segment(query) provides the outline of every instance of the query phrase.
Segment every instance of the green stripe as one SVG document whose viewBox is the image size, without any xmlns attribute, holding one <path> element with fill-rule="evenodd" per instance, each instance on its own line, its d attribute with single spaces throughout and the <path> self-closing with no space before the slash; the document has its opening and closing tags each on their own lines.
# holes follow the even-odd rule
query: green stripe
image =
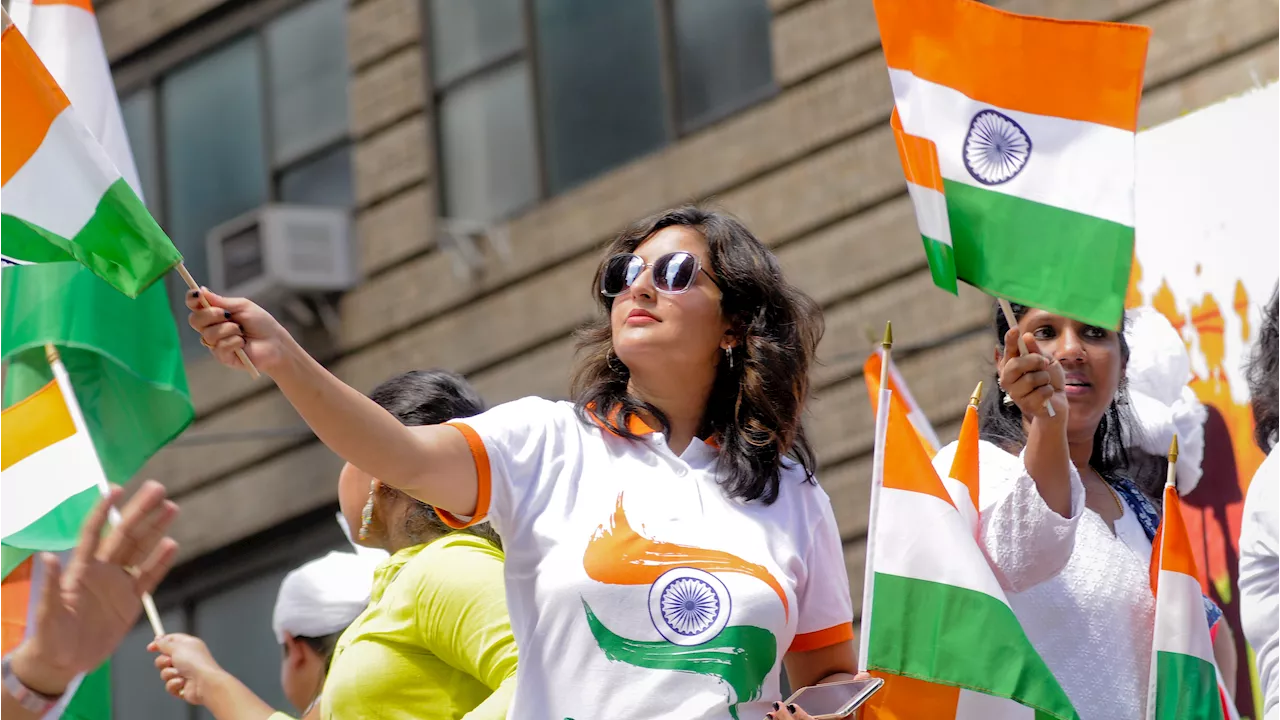
<svg viewBox="0 0 1280 720">
<path fill-rule="evenodd" d="M 1216 675 L 1212 664 L 1194 656 L 1159 650 L 1156 657 L 1157 680 L 1154 717 L 1158 720 L 1221 720 L 1223 716 L 1221 702 L 1217 686 Z"/>
<path fill-rule="evenodd" d="M 83 520 L 101 498 L 99 488 L 93 487 L 80 492 L 67 499 L 26 527 L 2 538 L 6 551 L 3 570 L 6 575 L 11 570 L 9 566 L 10 558 L 9 548 L 19 549 L 24 552 L 23 557 L 13 554 L 13 559 L 19 564 L 25 557 L 25 551 L 62 551 L 74 547 L 78 539 Z"/>
<path fill-rule="evenodd" d="M 650 669 L 669 670 L 715 676 L 724 681 L 734 692 L 731 704 L 747 702 L 760 698 L 764 680 L 775 664 L 777 653 L 777 640 L 770 631 L 754 626 L 729 626 L 709 642 L 694 646 L 683 646 L 664 641 L 641 641 L 625 638 L 610 631 L 597 617 L 584 600 L 586 617 L 596 642 L 610 660 Z"/>
<path fill-rule="evenodd" d="M 47 342 L 58 346 L 108 481 L 124 486 L 156 451 L 187 427 L 194 416 L 175 325 L 163 283 L 149 288 L 134 301 L 122 295 L 80 265 L 67 262 L 5 267 L 0 288 L 0 346 L 8 366 L 2 401 L 6 407 L 28 396 L 49 381 L 51 374 L 43 349 Z"/>
<path fill-rule="evenodd" d="M 936 286 L 953 294 L 958 294 L 957 277 L 953 248 L 949 244 L 943 243 L 921 234 L 921 236 L 933 281 Z"/>
<path fill-rule="evenodd" d="M 77 260 L 127 296 L 135 297 L 181 261 L 181 255 L 126 182 L 122 178 L 111 185 L 100 200 L 91 218 L 73 238 L 65 238 L 11 215 L 3 214 L 0 218 L 0 249 L 8 257 L 34 262 L 53 262 Z"/>
<path fill-rule="evenodd" d="M 939 583 L 881 573 L 875 573 L 873 597 L 873 621 L 869 641 L 868 660 L 871 668 L 940 684 L 961 687 L 1013 700 L 1036 710 L 1045 717 L 1079 720 L 1063 689 L 1033 647 L 1011 609 L 995 597 L 976 591 Z"/>
<path fill-rule="evenodd" d="M 953 181 L 944 183 L 958 278 L 994 295 L 1104 328 L 1119 329 L 1134 249 L 1134 229 L 1121 224 Z"/>
<path fill-rule="evenodd" d="M 88 674 L 83 678 L 74 695 L 62 713 L 60 720 L 110 720 L 112 713 L 110 685 L 111 675 L 109 661 L 103 663 L 99 668 Z"/>
</svg>

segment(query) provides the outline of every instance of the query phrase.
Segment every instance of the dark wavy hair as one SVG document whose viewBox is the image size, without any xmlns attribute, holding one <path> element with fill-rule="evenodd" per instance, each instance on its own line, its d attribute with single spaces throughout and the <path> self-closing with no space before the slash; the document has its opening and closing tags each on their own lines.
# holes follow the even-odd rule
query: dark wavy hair
<svg viewBox="0 0 1280 720">
<path fill-rule="evenodd" d="M 1278 284 L 1268 304 L 1263 310 L 1263 321 L 1254 344 L 1247 372 L 1247 376 L 1255 425 L 1255 441 L 1265 454 L 1271 451 L 1272 437 L 1280 428 L 1280 389 L 1277 384 L 1280 371 L 1280 332 L 1278 328 L 1278 315 L 1280 311 L 1280 284 Z"/>
<path fill-rule="evenodd" d="M 711 271 L 722 291 L 721 309 L 740 342 L 732 351 L 733 365 L 723 356 L 697 435 L 704 438 L 716 437 L 719 444 L 719 485 L 728 497 L 771 504 L 778 496 L 783 460 L 789 456 L 804 469 L 807 481 L 812 482 L 817 460 L 806 437 L 801 417 L 809 392 L 809 371 L 825 326 L 818 304 L 784 279 L 776 258 L 743 224 L 727 214 L 687 205 L 646 218 L 620 234 L 608 247 L 605 257 L 633 251 L 647 239 L 666 227 L 681 226 L 697 230 L 708 242 Z M 630 371 L 614 352 L 609 317 L 613 299 L 600 294 L 597 284 L 603 261 L 590 286 L 602 312 L 578 333 L 578 362 L 571 387 L 579 416 L 586 422 L 591 416 L 619 436 L 637 439 L 628 429 L 628 420 L 642 411 L 653 415 L 667 432 L 670 425 L 661 410 L 627 394 Z"/>
<path fill-rule="evenodd" d="M 407 426 L 416 426 L 440 424 L 456 418 L 464 418 L 478 415 L 485 410 L 484 402 L 476 390 L 462 376 L 443 370 L 417 371 L 403 373 L 381 383 L 368 396 Z M 390 500 L 403 499 L 410 507 L 404 528 L 409 538 L 419 545 L 450 532 L 466 532 L 500 545 L 499 537 L 487 522 L 458 531 L 445 525 L 431 506 L 383 483 L 379 493 Z"/>
<path fill-rule="evenodd" d="M 1105 412 L 1094 432 L 1090 466 L 1105 478 L 1128 477 L 1134 480 L 1145 494 L 1154 499 L 1160 498 L 1164 481 L 1164 459 L 1128 449 L 1126 439 L 1139 430 L 1130 409 L 1127 382 L 1122 375 L 1117 394 Z M 984 393 L 980 406 L 980 437 L 1010 452 L 1020 452 L 1026 441 L 1023 417 L 1017 405 L 1005 405 L 998 383 L 998 370 L 990 383 L 996 391 Z M 993 328 L 998 347 L 1003 353 L 1004 337 L 1010 328 L 997 301 L 993 307 Z M 1117 334 L 1123 364 L 1128 364 L 1130 349 L 1123 328 Z M 1017 304 L 1012 304 L 1015 317 L 1020 319 L 1031 308 Z"/>
</svg>

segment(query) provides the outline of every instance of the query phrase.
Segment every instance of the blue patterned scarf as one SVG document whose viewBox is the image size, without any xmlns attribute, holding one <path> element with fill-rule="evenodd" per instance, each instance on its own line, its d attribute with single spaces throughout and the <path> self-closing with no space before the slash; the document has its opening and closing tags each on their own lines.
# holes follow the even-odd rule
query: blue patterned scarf
<svg viewBox="0 0 1280 720">
<path fill-rule="evenodd" d="M 1124 477 L 1111 477 L 1103 476 L 1111 487 L 1123 498 L 1138 519 L 1149 540 L 1154 543 L 1155 537 L 1160 521 L 1160 512 L 1155 505 L 1137 486 L 1132 480 Z M 1222 616 L 1222 612 L 1210 598 L 1202 595 L 1207 622 L 1211 629 Z"/>
</svg>

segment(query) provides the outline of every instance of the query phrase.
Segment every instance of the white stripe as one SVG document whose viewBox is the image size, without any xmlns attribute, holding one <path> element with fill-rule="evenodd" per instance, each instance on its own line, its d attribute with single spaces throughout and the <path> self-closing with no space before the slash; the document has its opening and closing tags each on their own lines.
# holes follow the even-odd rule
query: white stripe
<svg viewBox="0 0 1280 720">
<path fill-rule="evenodd" d="M 952 505 L 932 495 L 886 487 L 880 489 L 879 505 L 876 517 L 874 559 L 875 572 L 930 581 L 965 588 L 989 595 L 1008 605 L 1007 600 L 974 537 L 968 523 Z"/>
<path fill-rule="evenodd" d="M 1134 220 L 1135 133 L 1099 124 L 1021 112 L 978 102 L 949 87 L 923 80 L 906 71 L 890 68 L 889 72 L 896 104 L 905 132 L 932 140 L 937 146 L 941 173 L 945 179 L 1070 210 L 1133 227 Z M 965 167 L 962 155 L 970 122 L 978 112 L 993 108 L 1017 122 L 1031 139 L 1031 155 L 1020 173 L 1001 185 L 986 185 L 977 181 Z"/>
<path fill-rule="evenodd" d="M 981 693 L 961 688 L 955 715 L 955 720 L 1035 720 L 1035 711 L 1011 700 Z"/>
<path fill-rule="evenodd" d="M 974 537 L 978 537 L 979 514 L 974 505 L 967 485 L 956 479 L 949 477 L 941 479 L 963 519 L 970 528 Z"/>
<path fill-rule="evenodd" d="M 922 235 L 949 246 L 952 245 L 949 220 L 947 213 L 945 195 L 933 189 L 907 182 L 907 186 L 915 211 L 919 228 Z"/>
<path fill-rule="evenodd" d="M 96 486 L 100 479 L 106 483 L 88 434 L 77 433 L 38 451 L 16 463 L 0 473 L 0 531 L 6 537 L 28 526 L 74 495 Z"/>
<path fill-rule="evenodd" d="M 10 15 L 33 49 L 75 107 L 77 114 L 104 149 L 115 167 L 139 196 L 143 195 L 95 15 L 77 6 L 61 4 L 32 6 L 31 0 L 11 0 Z"/>
<path fill-rule="evenodd" d="M 872 618 L 875 573 L 877 572 L 876 560 L 877 537 L 883 524 L 879 512 L 885 465 L 885 447 L 892 391 L 886 385 L 882 364 L 882 375 L 876 414 L 868 522 L 869 529 L 865 554 L 864 582 L 859 631 L 858 670 L 862 672 L 868 671 L 869 643 Z M 892 359 L 882 351 L 881 357 L 882 363 Z"/>
<path fill-rule="evenodd" d="M 1196 579 L 1179 572 L 1160 570 L 1159 575 L 1153 641 L 1153 664 L 1156 652 L 1170 652 L 1193 656 L 1212 663 L 1213 655 L 1204 609 L 1200 584 Z"/>
<path fill-rule="evenodd" d="M 32 264 L 28 262 L 0 254 L 0 266 L 5 267 Z"/>
<path fill-rule="evenodd" d="M 69 106 L 54 119 L 42 143 L 28 160 L 0 190 L 0 206 L 5 214 L 19 218 L 67 239 L 73 238 L 92 216 L 104 193 L 120 176 L 104 152 Z"/>
</svg>

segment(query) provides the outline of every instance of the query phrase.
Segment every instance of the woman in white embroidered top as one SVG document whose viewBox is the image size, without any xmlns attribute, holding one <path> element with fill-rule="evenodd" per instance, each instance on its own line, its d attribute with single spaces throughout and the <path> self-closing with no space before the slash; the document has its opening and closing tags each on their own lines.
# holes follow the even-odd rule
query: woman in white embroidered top
<svg viewBox="0 0 1280 720">
<path fill-rule="evenodd" d="M 1278 519 L 1277 497 L 1280 493 L 1280 449 L 1277 443 L 1280 426 L 1280 391 L 1277 387 L 1277 376 L 1280 371 L 1280 286 L 1263 310 L 1262 322 L 1257 334 L 1248 373 L 1256 443 L 1268 456 L 1255 473 L 1248 488 L 1241 520 L 1239 575 L 1241 619 L 1245 635 L 1256 654 L 1257 672 L 1264 705 L 1254 710 L 1266 720 L 1280 720 L 1280 616 L 1277 611 L 1280 597 L 1280 523 Z"/>
<path fill-rule="evenodd" d="M 214 307 L 201 310 L 198 296 L 189 294 L 190 322 L 224 365 L 240 367 L 233 353 L 240 348 L 271 377 L 325 444 L 354 465 L 441 511 L 442 518 L 458 526 L 490 519 L 506 541 L 506 592 L 520 659 L 510 718 L 650 718 L 809 717 L 779 706 L 782 664 L 793 687 L 850 678 L 855 669 L 850 594 L 840 540 L 828 498 L 812 478 L 813 458 L 801 426 L 810 365 L 823 330 L 819 307 L 784 279 L 775 257 L 740 222 L 721 214 L 687 206 L 645 219 L 615 239 L 591 284 L 601 315 L 581 333 L 574 404 L 527 397 L 449 426 L 406 427 L 311 359 L 270 316 L 251 302 L 203 292 Z"/>
<path fill-rule="evenodd" d="M 1140 720 L 1145 717 L 1154 613 L 1149 571 L 1152 537 L 1158 524 L 1163 473 L 1146 474 L 1137 482 L 1129 476 L 1130 460 L 1125 444 L 1126 396 L 1124 376 L 1129 350 L 1123 334 L 1014 304 L 1018 327 L 1010 329 L 997 305 L 995 331 L 1004 344 L 996 348 L 997 383 L 1003 392 L 987 393 L 980 410 L 981 542 L 1014 610 L 1031 640 L 1067 693 L 1082 720 Z M 935 457 L 935 466 L 947 473 L 956 449 L 953 443 Z M 1207 622 L 1214 625 L 1222 614 L 1210 603 L 1206 603 Z M 1020 357 L 1016 342 L 1021 332 L 1029 353 Z M 1052 405 L 1056 415 L 1048 416 L 1046 402 Z"/>
</svg>

